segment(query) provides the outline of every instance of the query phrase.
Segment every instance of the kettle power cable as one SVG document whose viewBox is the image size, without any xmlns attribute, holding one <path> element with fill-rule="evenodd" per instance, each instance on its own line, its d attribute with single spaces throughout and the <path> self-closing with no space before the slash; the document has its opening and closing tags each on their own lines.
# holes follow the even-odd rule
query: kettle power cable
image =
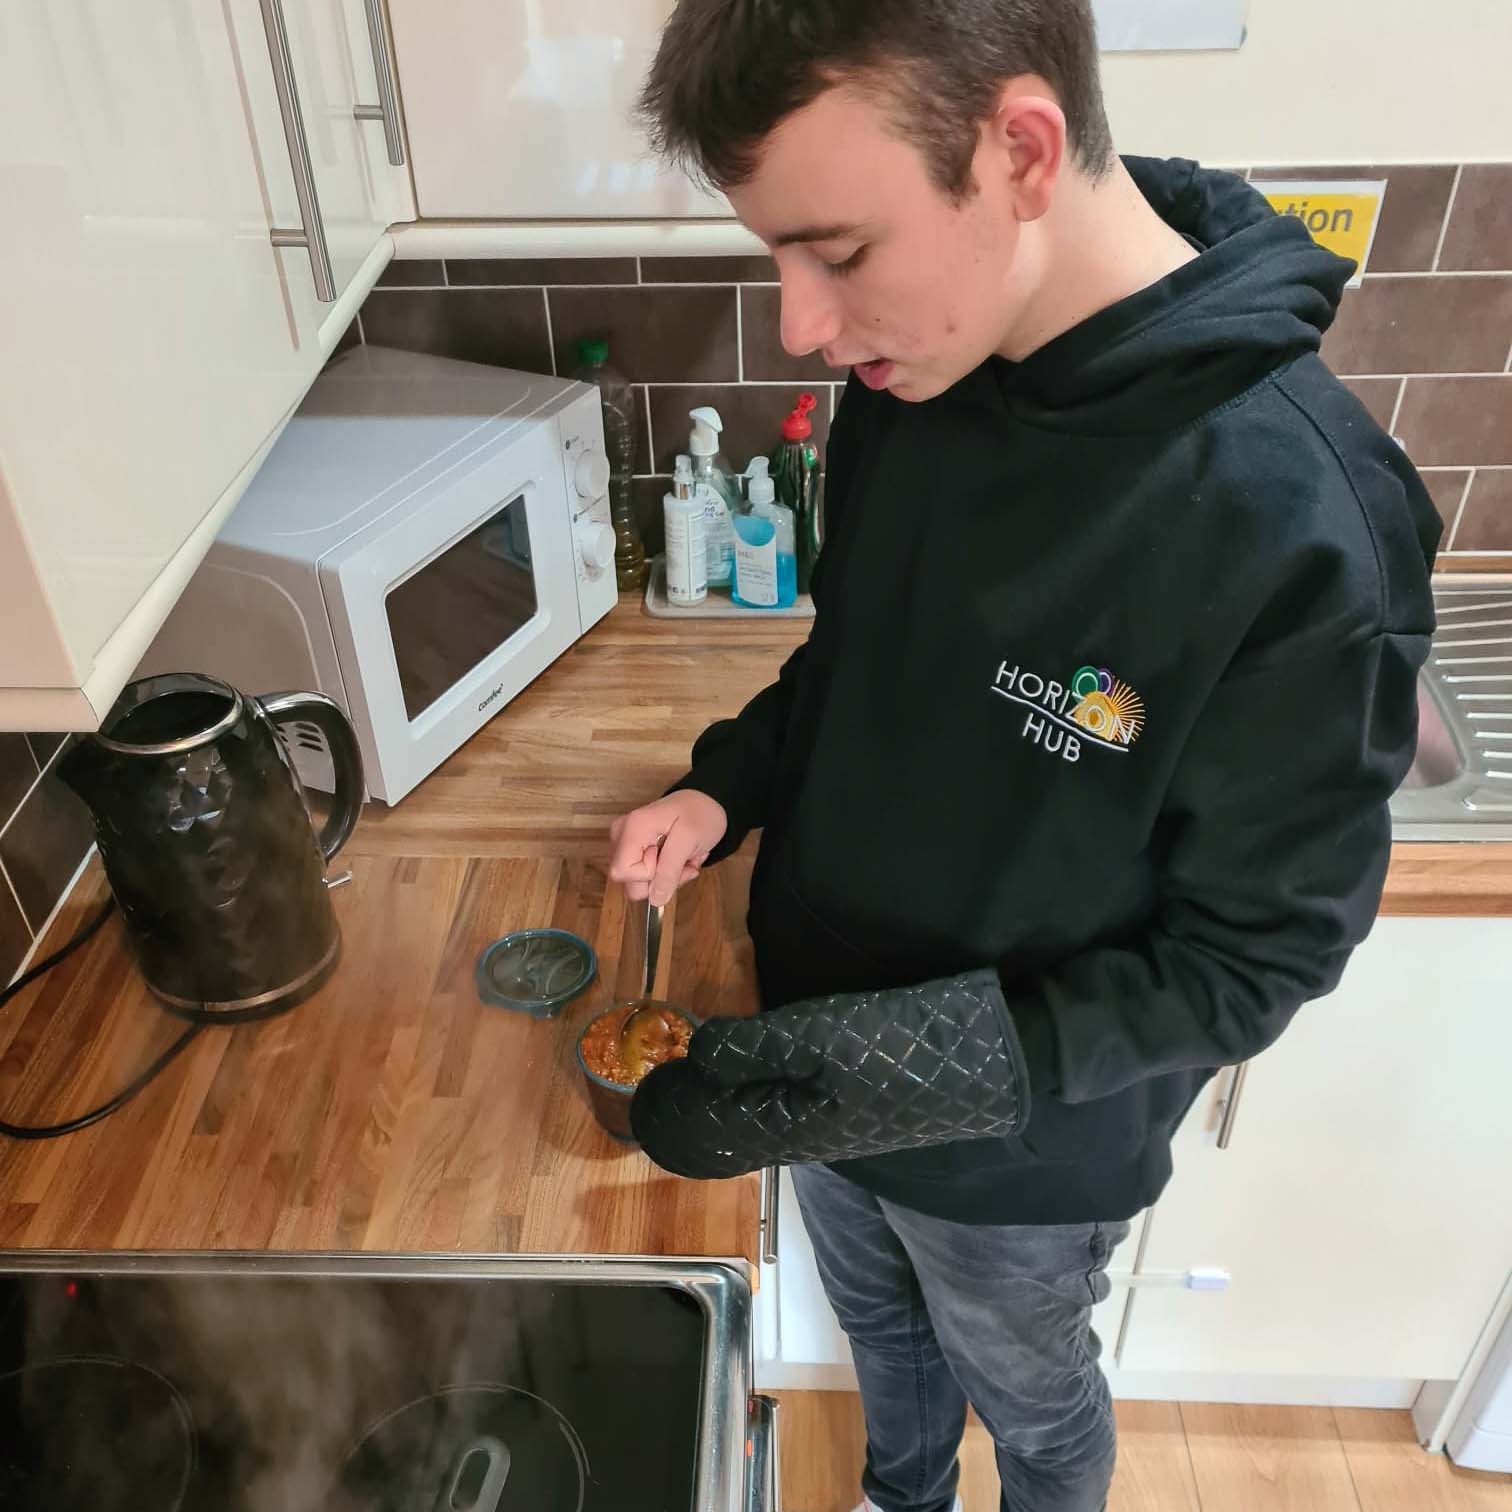
<svg viewBox="0 0 1512 1512">
<path fill-rule="evenodd" d="M 0 1119 L 0 1135 L 19 1140 L 42 1140 L 74 1133 L 102 1120 L 121 1108 L 153 1081 L 200 1033 L 205 1026 L 197 1022 L 187 1029 L 121 1090 L 106 1102 L 87 1112 L 62 1123 L 36 1126 L 16 1124 Z M 31 968 L 14 982 L 0 991 L 1 1009 L 26 987 L 76 951 L 97 933 L 115 911 L 116 903 L 112 897 L 95 917 L 61 948 Z"/>
</svg>

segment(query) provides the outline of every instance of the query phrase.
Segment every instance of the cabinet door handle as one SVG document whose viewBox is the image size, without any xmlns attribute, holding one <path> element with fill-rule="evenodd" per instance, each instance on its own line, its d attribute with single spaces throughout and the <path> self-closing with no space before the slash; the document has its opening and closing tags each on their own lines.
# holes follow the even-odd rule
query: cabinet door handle
<svg viewBox="0 0 1512 1512">
<path fill-rule="evenodd" d="M 775 1265 L 778 1261 L 778 1238 L 780 1187 L 780 1166 L 764 1167 L 761 1172 L 759 1236 L 760 1260 L 762 1264 Z"/>
<path fill-rule="evenodd" d="M 272 228 L 270 238 L 274 247 L 303 247 L 309 254 L 316 298 L 322 303 L 333 303 L 336 298 L 334 275 L 321 217 L 311 155 L 302 116 L 282 0 L 259 0 L 265 27 L 274 82 L 286 137 L 295 191 L 302 223 L 301 228 Z"/>
<path fill-rule="evenodd" d="M 1217 1148 L 1221 1150 L 1229 1149 L 1250 1062 L 1245 1062 L 1235 1067 L 1217 1138 Z"/>
<path fill-rule="evenodd" d="M 359 104 L 354 107 L 354 116 L 360 120 L 380 120 L 383 125 L 388 161 L 394 167 L 404 166 L 405 157 L 391 57 L 383 10 L 383 0 L 364 0 L 367 25 L 379 99 L 378 106 Z"/>
</svg>

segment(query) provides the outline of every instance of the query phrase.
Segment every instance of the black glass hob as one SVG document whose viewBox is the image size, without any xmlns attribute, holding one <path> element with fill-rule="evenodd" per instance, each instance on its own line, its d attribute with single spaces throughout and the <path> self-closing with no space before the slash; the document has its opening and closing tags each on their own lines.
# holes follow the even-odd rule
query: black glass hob
<svg viewBox="0 0 1512 1512">
<path fill-rule="evenodd" d="M 468 1274 L 462 1261 L 408 1275 L 400 1262 L 277 1264 L 210 1257 L 154 1271 L 152 1261 L 0 1273 L 0 1507 L 7 1512 L 696 1512 L 699 1486 L 707 1483 L 708 1394 L 719 1369 L 709 1332 L 724 1325 L 706 1287 L 677 1280 L 621 1280 L 613 1266 L 560 1266 L 568 1278 L 514 1273 Z"/>
</svg>

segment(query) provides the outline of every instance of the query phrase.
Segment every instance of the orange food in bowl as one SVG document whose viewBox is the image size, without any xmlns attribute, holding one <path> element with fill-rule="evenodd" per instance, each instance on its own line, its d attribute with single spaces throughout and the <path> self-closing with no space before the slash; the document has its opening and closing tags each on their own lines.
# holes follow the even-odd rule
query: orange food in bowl
<svg viewBox="0 0 1512 1512">
<path fill-rule="evenodd" d="M 584 1065 L 594 1076 L 631 1089 L 654 1067 L 686 1056 L 693 1029 L 692 1023 L 670 1008 L 637 1030 L 637 1068 L 626 1066 L 621 1044 L 621 1032 L 629 1016 L 640 1004 L 622 1004 L 597 1018 L 581 1037 L 580 1050 Z"/>
</svg>

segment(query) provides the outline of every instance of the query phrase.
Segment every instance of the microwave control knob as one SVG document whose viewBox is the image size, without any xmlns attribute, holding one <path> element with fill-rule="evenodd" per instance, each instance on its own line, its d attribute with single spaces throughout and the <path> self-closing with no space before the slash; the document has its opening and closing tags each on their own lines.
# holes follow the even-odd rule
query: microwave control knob
<svg viewBox="0 0 1512 1512">
<path fill-rule="evenodd" d="M 575 533 L 583 562 L 590 573 L 595 574 L 609 570 L 614 566 L 615 548 L 616 544 L 614 532 L 609 525 L 589 520 L 575 527 Z"/>
<path fill-rule="evenodd" d="M 585 500 L 596 501 L 607 493 L 611 476 L 611 469 L 607 458 L 602 451 L 590 446 L 584 448 L 577 461 L 574 472 L 574 482 L 577 493 Z"/>
</svg>

